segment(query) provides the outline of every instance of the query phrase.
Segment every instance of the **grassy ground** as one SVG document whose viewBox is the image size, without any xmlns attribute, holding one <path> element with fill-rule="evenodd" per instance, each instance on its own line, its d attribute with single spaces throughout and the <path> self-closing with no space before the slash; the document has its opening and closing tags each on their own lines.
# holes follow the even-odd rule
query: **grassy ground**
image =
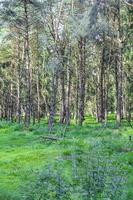
<svg viewBox="0 0 133 200">
<path fill-rule="evenodd" d="M 114 155 L 118 163 L 124 164 L 121 173 L 123 174 L 126 170 L 127 176 L 126 184 L 127 196 L 124 200 L 133 200 L 133 141 L 129 141 L 129 135 L 133 135 L 133 131 L 125 121 L 120 129 L 116 129 L 113 121 L 108 124 L 107 127 L 104 127 L 95 123 L 95 121 L 90 118 L 87 118 L 83 127 L 80 127 L 72 125 L 69 127 L 63 127 L 55 126 L 55 133 L 56 137 L 62 138 L 62 134 L 65 138 L 57 141 L 46 141 L 43 137 L 48 134 L 46 126 L 43 125 L 43 123 L 39 125 L 35 125 L 31 127 L 27 130 L 21 125 L 13 124 L 5 122 L 0 122 L 0 200 L 9 200 L 22 199 L 22 191 L 24 187 L 35 181 L 36 177 L 36 172 L 40 170 L 49 163 L 53 163 L 61 157 L 71 156 L 73 152 L 77 155 L 81 155 L 87 152 L 99 152 L 101 155 L 104 151 L 109 157 Z M 64 170 L 66 174 L 69 170 L 69 166 L 66 162 Z"/>
</svg>

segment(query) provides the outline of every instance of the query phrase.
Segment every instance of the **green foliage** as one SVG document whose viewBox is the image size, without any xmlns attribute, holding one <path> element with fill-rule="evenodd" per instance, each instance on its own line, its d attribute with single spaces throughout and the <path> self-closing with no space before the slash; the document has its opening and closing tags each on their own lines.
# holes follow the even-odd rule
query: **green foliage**
<svg viewBox="0 0 133 200">
<path fill-rule="evenodd" d="M 29 200 L 41 199 L 44 200 L 50 199 L 53 200 L 60 199 L 65 200 L 69 199 L 69 195 L 68 184 L 67 186 L 64 180 L 63 181 L 62 175 L 60 171 L 60 169 L 51 169 L 51 166 L 49 166 L 46 168 L 41 172 L 37 175 L 37 179 L 35 183 L 30 189 L 28 192 L 28 194 L 24 194 L 24 198 L 22 199 Z"/>
<path fill-rule="evenodd" d="M 49 165 L 43 169 L 43 171 L 37 175 L 37 179 L 34 185 L 33 184 L 24 198 L 26 200 L 38 200 L 36 199 L 48 200 L 46 199 L 53 200 L 61 199 L 63 200 L 67 199 L 76 200 L 80 199 L 97 200 L 101 200 L 105 199 L 109 197 L 112 200 L 118 199 L 121 200 L 126 198 L 125 189 L 124 187 L 126 178 L 126 174 L 120 173 L 122 172 L 121 168 L 116 161 L 116 159 L 109 158 L 102 156 L 103 157 L 95 156 L 89 153 L 87 156 L 82 154 L 82 156 L 76 155 L 72 155 L 68 157 L 70 166 L 72 167 L 68 175 L 65 172 L 66 162 L 65 158 L 57 161 L 53 166 Z"/>
</svg>

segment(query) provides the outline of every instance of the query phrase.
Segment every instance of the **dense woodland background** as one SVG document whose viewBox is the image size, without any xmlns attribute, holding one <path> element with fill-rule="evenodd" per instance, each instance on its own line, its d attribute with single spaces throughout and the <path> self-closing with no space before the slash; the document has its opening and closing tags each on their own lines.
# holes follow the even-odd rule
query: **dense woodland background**
<svg viewBox="0 0 133 200">
<path fill-rule="evenodd" d="M 133 0 L 0 0 L 0 200 L 133 200 L 133 127 L 132 123 L 133 105 Z"/>
<path fill-rule="evenodd" d="M 75 123 L 82 125 L 86 115 L 90 115 L 95 116 L 97 121 L 106 123 L 108 119 L 108 113 L 115 113 L 117 125 L 120 125 L 123 118 L 131 120 L 131 114 L 133 110 L 133 32 L 133 0 L 127 0 L 41 0 L 6 0 L 1 2 L 0 7 L 0 24 L 0 97 L 0 118 L 11 121 L 24 122 L 27 128 L 32 120 L 33 123 L 40 122 L 40 117 L 46 117 L 48 122 L 49 129 L 51 130 L 53 126 L 55 116 L 58 116 L 60 124 L 70 124 L 71 119 L 75 119 Z"/>
</svg>

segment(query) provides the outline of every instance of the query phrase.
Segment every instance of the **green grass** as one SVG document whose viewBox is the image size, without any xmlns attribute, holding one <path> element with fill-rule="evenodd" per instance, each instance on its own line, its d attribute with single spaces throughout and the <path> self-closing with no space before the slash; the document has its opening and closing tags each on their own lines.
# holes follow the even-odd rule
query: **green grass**
<svg viewBox="0 0 133 200">
<path fill-rule="evenodd" d="M 45 165 L 56 162 L 57 159 L 61 157 L 64 158 L 73 154 L 83 155 L 84 153 L 93 152 L 103 154 L 103 152 L 109 156 L 115 156 L 118 162 L 124 164 L 123 171 L 127 171 L 127 180 L 126 184 L 127 188 L 127 198 L 124 200 L 133 200 L 133 141 L 129 143 L 129 135 L 133 135 L 133 130 L 124 121 L 121 129 L 116 129 L 115 124 L 111 119 L 109 124 L 105 127 L 96 123 L 92 118 L 87 118 L 83 127 L 71 125 L 70 127 L 60 127 L 57 125 L 55 126 L 54 133 L 57 137 L 61 137 L 62 133 L 66 136 L 62 139 L 56 142 L 52 141 L 46 141 L 42 139 L 42 136 L 46 136 L 48 134 L 46 125 L 44 126 L 42 122 L 40 125 L 35 125 L 26 130 L 22 125 L 13 124 L 5 122 L 0 122 L 0 200 L 9 200 L 14 199 L 22 200 L 22 195 L 20 191 L 27 185 L 35 181 L 36 177 L 36 172 L 42 170 Z M 70 167 L 69 162 L 66 162 L 64 170 L 66 174 L 69 173 L 69 169 Z"/>
</svg>

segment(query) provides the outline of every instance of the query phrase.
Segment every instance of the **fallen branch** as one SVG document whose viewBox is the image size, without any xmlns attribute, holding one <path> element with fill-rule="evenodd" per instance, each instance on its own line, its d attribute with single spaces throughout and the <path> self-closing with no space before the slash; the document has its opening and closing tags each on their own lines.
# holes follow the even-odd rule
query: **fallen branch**
<svg viewBox="0 0 133 200">
<path fill-rule="evenodd" d="M 58 138 L 54 136 L 48 135 L 50 136 L 41 136 L 41 139 L 46 140 L 50 140 L 57 141 L 61 139 L 62 138 Z"/>
<path fill-rule="evenodd" d="M 124 3 L 128 6 L 133 7 L 133 4 L 130 3 L 125 0 Z"/>
</svg>

